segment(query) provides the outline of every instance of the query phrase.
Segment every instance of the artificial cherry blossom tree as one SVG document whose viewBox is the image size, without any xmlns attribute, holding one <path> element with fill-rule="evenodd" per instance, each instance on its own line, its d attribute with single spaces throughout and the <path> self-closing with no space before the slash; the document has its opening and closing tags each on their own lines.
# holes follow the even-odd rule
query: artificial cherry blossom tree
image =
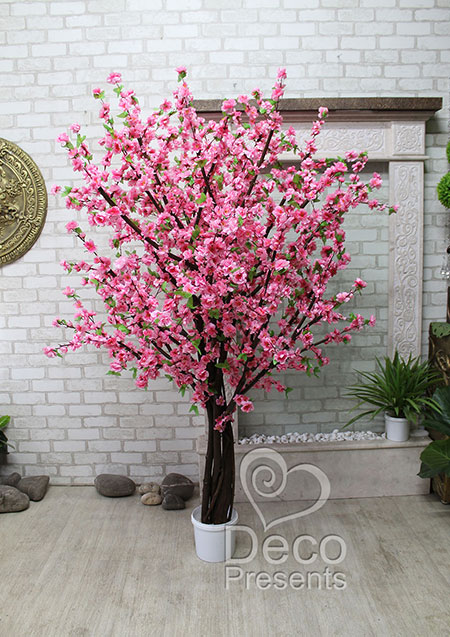
<svg viewBox="0 0 450 637">
<path fill-rule="evenodd" d="M 343 306 L 366 284 L 358 278 L 350 289 L 327 296 L 327 283 L 351 261 L 344 246 L 343 222 L 348 211 L 362 203 L 380 211 L 386 207 L 370 197 L 371 190 L 382 185 L 376 173 L 366 185 L 359 177 L 368 157 L 353 151 L 336 160 L 315 159 L 316 142 L 328 110 L 321 108 L 304 149 L 298 146 L 293 128 L 283 129 L 279 106 L 284 90 L 285 71 L 281 69 L 269 100 L 255 89 L 252 102 L 244 95 L 223 102 L 221 121 L 207 121 L 195 111 L 183 68 L 177 68 L 179 83 L 172 102 L 167 100 L 145 120 L 133 90 L 124 90 L 118 73 L 109 76 L 121 110 L 114 118 L 102 90 L 95 89 L 105 133 L 100 142 L 105 154 L 97 166 L 78 124 L 72 124 L 73 142 L 66 133 L 58 138 L 68 151 L 74 170 L 82 175 L 85 185 L 64 189 L 67 208 L 85 212 L 90 236 L 75 220 L 67 224 L 68 231 L 76 234 L 87 252 L 86 260 L 62 263 L 67 272 L 81 272 L 83 285 L 93 286 L 105 304 L 106 318 L 85 307 L 75 290 L 69 287 L 63 292 L 76 303 L 75 320 L 56 319 L 56 323 L 73 331 L 69 342 L 45 350 L 50 357 L 88 345 L 109 351 L 111 374 L 132 369 L 138 387 L 144 388 L 163 372 L 183 393 L 189 389 L 194 408 L 204 406 L 208 419 L 208 443 L 202 493 L 202 522 L 218 524 L 230 520 L 235 480 L 232 420 L 237 406 L 246 413 L 254 408 L 249 393 L 253 387 L 289 392 L 276 378 L 276 372 L 292 368 L 309 374 L 329 362 L 321 346 L 349 341 L 352 333 L 375 319 L 343 314 Z M 95 242 L 95 226 L 109 227 L 111 254 L 102 254 Z M 285 165 L 279 158 L 285 152 L 295 155 L 295 165 Z M 328 325 L 327 334 L 318 336 L 313 327 L 321 323 Z"/>
</svg>

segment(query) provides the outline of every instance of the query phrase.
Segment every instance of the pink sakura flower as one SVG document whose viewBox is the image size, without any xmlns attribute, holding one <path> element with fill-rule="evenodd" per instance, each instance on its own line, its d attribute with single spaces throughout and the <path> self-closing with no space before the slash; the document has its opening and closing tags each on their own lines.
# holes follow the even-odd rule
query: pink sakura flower
<svg viewBox="0 0 450 637">
<path fill-rule="evenodd" d="M 52 358 L 56 357 L 57 355 L 56 351 L 53 348 L 49 347 L 44 347 L 43 352 L 44 350 L 44 353 L 47 357 Z"/>
<path fill-rule="evenodd" d="M 67 232 L 70 232 L 74 230 L 78 227 L 78 225 L 76 221 L 72 220 L 66 224 L 66 228 Z"/>
<path fill-rule="evenodd" d="M 286 79 L 287 75 L 286 70 L 285 68 L 279 68 L 277 74 L 277 79 L 282 79 L 280 80 Z"/>
<path fill-rule="evenodd" d="M 57 185 L 53 185 L 51 189 L 51 194 L 54 195 L 55 195 L 61 191 L 61 186 Z"/>
<path fill-rule="evenodd" d="M 102 103 L 99 113 L 99 117 L 103 119 L 107 119 L 109 117 L 110 111 L 110 105 L 106 103 L 104 103 L 103 105 Z"/>
<path fill-rule="evenodd" d="M 320 119 L 324 118 L 328 115 L 328 111 L 329 112 L 327 107 L 320 107 L 318 111 L 319 117 Z"/>
<path fill-rule="evenodd" d="M 245 271 L 243 268 L 239 268 L 239 269 L 231 274 L 230 277 L 233 282 L 237 284 L 241 284 L 245 282 L 247 280 L 247 276 Z"/>
<path fill-rule="evenodd" d="M 175 70 L 178 74 L 185 73 L 186 73 L 186 66 L 177 66 Z"/>
<path fill-rule="evenodd" d="M 370 326 L 374 326 L 376 322 L 376 319 L 374 315 L 371 315 L 369 320 L 368 323 Z"/>
<path fill-rule="evenodd" d="M 233 99 L 227 99 L 229 100 L 225 100 L 222 104 L 222 111 L 225 112 L 230 113 L 234 110 L 236 105 L 236 101 Z"/>
<path fill-rule="evenodd" d="M 277 100 L 281 97 L 282 97 L 284 93 L 284 88 L 281 86 L 277 85 L 273 88 L 272 92 L 271 97 L 273 100 Z"/>
<path fill-rule="evenodd" d="M 69 142 L 69 138 L 67 134 L 68 133 L 63 133 L 58 136 L 56 141 L 62 144 L 65 144 Z"/>
<path fill-rule="evenodd" d="M 95 98 L 99 98 L 102 93 L 102 89 L 97 87 L 93 89 L 93 95 Z"/>
<path fill-rule="evenodd" d="M 84 244 L 85 248 L 90 252 L 95 252 L 97 248 L 96 247 L 95 243 L 91 240 L 86 240 Z"/>
<path fill-rule="evenodd" d="M 356 280 L 355 278 L 354 284 L 357 289 L 361 289 L 366 287 L 367 285 L 367 283 L 359 278 L 357 278 Z"/>
<path fill-rule="evenodd" d="M 63 290 L 63 294 L 68 297 L 72 296 L 75 294 L 75 290 L 72 288 L 68 286 Z"/>
<path fill-rule="evenodd" d="M 111 72 L 107 79 L 107 82 L 111 84 L 120 83 L 122 79 L 121 74 L 117 72 Z"/>
<path fill-rule="evenodd" d="M 372 188 L 380 188 L 382 184 L 382 180 L 379 174 L 377 173 L 373 173 L 373 177 L 372 178 L 369 182 L 369 186 Z"/>
<path fill-rule="evenodd" d="M 124 256 L 121 256 L 116 260 L 114 265 L 116 270 L 121 270 L 125 268 L 128 262 L 128 257 Z"/>
<path fill-rule="evenodd" d="M 284 350 L 280 350 L 282 351 L 277 352 L 274 357 L 275 361 L 281 364 L 284 364 L 286 361 L 288 357 L 288 353 Z"/>
<path fill-rule="evenodd" d="M 74 123 L 69 126 L 69 127 L 72 132 L 77 133 L 80 131 L 80 124 L 76 123 Z"/>
<path fill-rule="evenodd" d="M 274 266 L 275 270 L 279 271 L 284 269 L 289 268 L 290 264 L 286 259 L 277 259 L 274 264 Z"/>
</svg>

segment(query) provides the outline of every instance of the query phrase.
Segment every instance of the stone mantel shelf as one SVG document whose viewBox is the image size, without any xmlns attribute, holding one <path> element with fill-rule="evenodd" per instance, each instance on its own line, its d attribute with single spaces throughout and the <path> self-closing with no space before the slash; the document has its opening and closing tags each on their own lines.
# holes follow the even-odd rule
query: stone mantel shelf
<svg viewBox="0 0 450 637">
<path fill-rule="evenodd" d="M 343 121 L 352 122 L 372 122 L 428 120 L 434 113 L 442 108 L 442 97 L 368 97 L 364 98 L 354 97 L 321 97 L 319 98 L 285 98 L 280 103 L 280 110 L 286 123 L 297 122 L 310 122 L 316 117 L 319 107 L 324 106 L 329 109 L 328 121 L 333 122 Z M 194 100 L 194 106 L 205 118 L 218 119 L 222 116 L 221 107 L 223 100 L 217 99 L 209 100 Z"/>
</svg>

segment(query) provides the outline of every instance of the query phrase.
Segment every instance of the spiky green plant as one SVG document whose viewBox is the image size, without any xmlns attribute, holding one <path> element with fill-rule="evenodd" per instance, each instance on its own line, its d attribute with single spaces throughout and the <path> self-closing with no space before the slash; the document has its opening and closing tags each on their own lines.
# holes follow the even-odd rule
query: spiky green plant
<svg viewBox="0 0 450 637">
<path fill-rule="evenodd" d="M 3 430 L 8 424 L 10 420 L 10 416 L 1 416 L 0 419 L 0 453 L 7 453 L 8 441 L 8 440 L 4 431 Z"/>
<path fill-rule="evenodd" d="M 433 395 L 433 401 L 439 405 L 440 410 L 429 410 L 423 423 L 425 427 L 438 431 L 446 436 L 446 438 L 431 442 L 422 452 L 420 458 L 422 463 L 418 475 L 423 478 L 430 478 L 442 473 L 450 477 L 450 386 L 444 386 L 436 389 Z"/>
<path fill-rule="evenodd" d="M 372 407 L 353 417 L 344 427 L 348 427 L 361 418 L 368 416 L 372 419 L 382 412 L 386 412 L 393 417 L 406 418 L 410 421 L 421 414 L 424 408 L 428 407 L 440 410 L 438 403 L 426 395 L 427 390 L 433 387 L 440 379 L 439 374 L 430 368 L 428 361 L 420 362 L 419 357 L 413 358 L 410 354 L 406 361 L 396 350 L 393 358 L 385 357 L 382 361 L 376 358 L 376 372 L 366 372 L 356 371 L 362 381 L 357 384 L 348 387 L 348 393 L 344 395 L 358 401 L 351 411 L 359 408 L 365 404 L 372 405 Z"/>
</svg>

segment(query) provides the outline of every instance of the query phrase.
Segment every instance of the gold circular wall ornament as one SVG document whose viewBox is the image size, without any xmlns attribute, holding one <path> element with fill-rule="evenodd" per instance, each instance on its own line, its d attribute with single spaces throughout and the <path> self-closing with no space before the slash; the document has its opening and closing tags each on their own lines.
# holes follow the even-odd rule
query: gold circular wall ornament
<svg viewBox="0 0 450 637">
<path fill-rule="evenodd" d="M 31 248 L 38 238 L 44 226 L 47 209 L 47 193 L 44 180 L 40 171 L 29 155 L 15 144 L 0 137 L 0 265 L 11 263 L 23 256 Z"/>
</svg>

